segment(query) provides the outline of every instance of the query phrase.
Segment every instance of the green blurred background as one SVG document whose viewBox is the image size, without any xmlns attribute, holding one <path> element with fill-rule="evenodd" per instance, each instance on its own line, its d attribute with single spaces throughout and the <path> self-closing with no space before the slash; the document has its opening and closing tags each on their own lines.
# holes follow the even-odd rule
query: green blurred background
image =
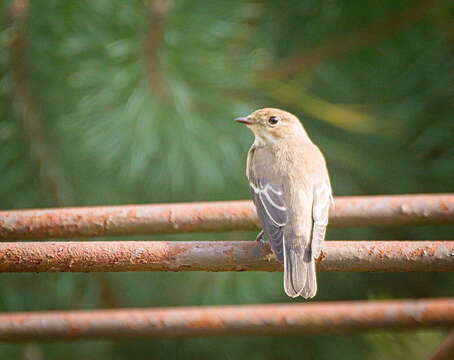
<svg viewBox="0 0 454 360">
<path fill-rule="evenodd" d="M 452 192 L 454 171 L 454 4 L 450 1 L 409 1 L 297 0 L 280 2 L 255 0 L 243 1 L 205 1 L 195 0 L 123 1 L 1 0 L 0 43 L 0 209 L 14 209 L 38 207 L 239 199 L 250 198 L 245 173 L 246 154 L 253 135 L 232 120 L 263 106 L 281 107 L 300 116 L 311 137 L 326 155 L 335 195 Z M 183 273 L 63 274 L 0 274 L 0 311 L 10 311 L 293 302 L 283 294 L 281 273 Z M 163 341 L 95 342 L 0 345 L 0 359 L 148 359 L 152 358 L 225 359 L 425 359 L 445 336 L 441 331 L 324 336 L 207 339 Z M 453 274 L 377 274 L 323 273 L 319 275 L 319 291 L 315 301 L 454 296 Z M 383 229 L 328 229 L 328 239 L 450 239 L 453 226 Z M 254 240 L 255 233 L 226 233 L 135 237 L 135 239 L 207 239 Z"/>
</svg>

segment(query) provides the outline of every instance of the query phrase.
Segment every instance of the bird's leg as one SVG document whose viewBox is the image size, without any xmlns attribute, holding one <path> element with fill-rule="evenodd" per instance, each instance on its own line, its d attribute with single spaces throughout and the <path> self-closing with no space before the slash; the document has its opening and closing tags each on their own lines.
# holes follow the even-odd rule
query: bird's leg
<svg viewBox="0 0 454 360">
<path fill-rule="evenodd" d="M 264 233 L 263 228 L 258 234 L 256 238 L 256 241 L 260 242 L 264 241 L 263 240 Z"/>
</svg>

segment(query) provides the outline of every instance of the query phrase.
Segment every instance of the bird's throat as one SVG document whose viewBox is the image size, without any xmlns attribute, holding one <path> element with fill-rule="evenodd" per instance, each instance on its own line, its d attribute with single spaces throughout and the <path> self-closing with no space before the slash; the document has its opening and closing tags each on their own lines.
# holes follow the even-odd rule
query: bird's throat
<svg viewBox="0 0 454 360">
<path fill-rule="evenodd" d="M 254 131 L 255 138 L 254 142 L 254 146 L 259 147 L 264 146 L 271 145 L 275 144 L 278 140 L 273 136 L 271 134 L 264 132 L 256 132 Z"/>
</svg>

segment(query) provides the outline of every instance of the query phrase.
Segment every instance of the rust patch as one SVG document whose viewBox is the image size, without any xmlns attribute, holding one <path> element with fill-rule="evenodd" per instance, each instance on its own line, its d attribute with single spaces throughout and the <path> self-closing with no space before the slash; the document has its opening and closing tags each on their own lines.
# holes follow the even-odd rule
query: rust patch
<svg viewBox="0 0 454 360">
<path fill-rule="evenodd" d="M 233 247 L 229 247 L 231 248 L 228 248 L 223 251 L 224 255 L 226 255 L 228 257 L 233 257 L 234 250 Z"/>
<path fill-rule="evenodd" d="M 202 314 L 195 320 L 190 320 L 185 322 L 185 325 L 190 329 L 208 329 L 212 331 L 216 331 L 220 330 L 224 328 L 224 324 L 223 322 L 217 315 L 211 314 L 208 312 L 204 314 Z"/>
<path fill-rule="evenodd" d="M 445 212 L 449 211 L 449 207 L 442 201 L 440 201 L 439 205 L 440 211 L 441 209 L 444 213 Z"/>
<path fill-rule="evenodd" d="M 319 256 L 316 260 L 315 258 L 316 263 L 319 263 L 323 261 L 326 257 L 326 255 L 324 251 L 321 251 Z"/>
<path fill-rule="evenodd" d="M 434 256 L 435 254 L 436 249 L 432 248 L 434 247 L 429 247 L 425 246 L 425 247 L 416 248 L 409 253 L 410 258 L 421 257 L 430 256 Z"/>
</svg>

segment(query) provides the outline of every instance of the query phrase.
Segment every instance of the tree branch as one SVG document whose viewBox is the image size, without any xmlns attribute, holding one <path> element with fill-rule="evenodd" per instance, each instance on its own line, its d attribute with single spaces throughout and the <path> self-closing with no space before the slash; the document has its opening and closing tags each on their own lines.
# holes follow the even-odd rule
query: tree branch
<svg viewBox="0 0 454 360">
<path fill-rule="evenodd" d="M 154 95 L 156 95 L 160 101 L 168 102 L 170 96 L 170 90 L 162 70 L 162 68 L 159 56 L 159 52 L 164 32 L 164 26 L 167 19 L 170 8 L 169 0 L 151 0 L 148 2 L 149 14 L 149 24 L 147 28 L 144 46 L 144 54 L 147 77 Z"/>
<path fill-rule="evenodd" d="M 316 66 L 321 62 L 330 58 L 344 55 L 353 50 L 367 46 L 374 42 L 392 35 L 423 18 L 436 5 L 444 0 L 422 0 L 409 7 L 402 12 L 389 18 L 384 21 L 376 23 L 366 29 L 362 29 L 351 34 L 343 35 L 328 41 L 323 44 L 308 51 L 304 51 L 279 61 L 259 71 L 261 76 L 264 73 L 275 78 L 282 78 L 303 70 L 306 71 Z"/>
<path fill-rule="evenodd" d="M 28 0 L 14 0 L 10 7 L 10 18 L 12 22 L 12 34 L 11 38 L 9 60 L 10 68 L 14 90 L 14 99 L 17 110 L 19 114 L 18 118 L 24 135 L 28 142 L 30 149 L 30 155 L 32 159 L 37 165 L 43 190 L 49 200 L 51 205 L 61 206 L 70 204 L 72 198 L 70 188 L 65 179 L 62 170 L 57 166 L 47 139 L 37 106 L 37 102 L 33 95 L 28 77 L 25 63 L 26 43 L 26 38 L 25 34 L 26 22 L 28 16 L 29 4 Z"/>
</svg>

